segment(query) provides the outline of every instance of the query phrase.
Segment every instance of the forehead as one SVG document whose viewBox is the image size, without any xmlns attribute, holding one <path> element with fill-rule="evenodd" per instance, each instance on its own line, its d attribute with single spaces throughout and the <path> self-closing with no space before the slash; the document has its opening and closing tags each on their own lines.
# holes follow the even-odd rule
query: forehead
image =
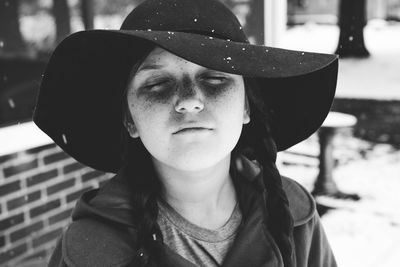
<svg viewBox="0 0 400 267">
<path fill-rule="evenodd" d="M 205 69 L 205 68 L 192 62 L 186 60 L 160 47 L 156 47 L 156 48 L 152 50 L 139 67 L 138 72 L 150 70 L 155 70 L 165 68 L 169 68 L 174 67 L 175 70 L 188 70 Z"/>
</svg>

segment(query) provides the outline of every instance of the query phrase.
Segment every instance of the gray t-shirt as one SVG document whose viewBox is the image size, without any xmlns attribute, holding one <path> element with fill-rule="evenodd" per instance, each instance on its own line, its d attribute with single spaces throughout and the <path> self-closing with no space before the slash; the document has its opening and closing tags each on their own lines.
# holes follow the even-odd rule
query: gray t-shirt
<svg viewBox="0 0 400 267">
<path fill-rule="evenodd" d="M 187 260 L 198 266 L 221 266 L 223 259 L 234 241 L 237 231 L 242 219 L 242 215 L 238 204 L 237 203 L 229 219 L 224 225 L 217 229 L 213 230 L 202 228 L 190 222 L 183 217 L 166 202 L 160 199 L 158 202 L 159 210 L 159 214 L 157 220 L 164 238 L 164 242 L 168 247 Z"/>
</svg>

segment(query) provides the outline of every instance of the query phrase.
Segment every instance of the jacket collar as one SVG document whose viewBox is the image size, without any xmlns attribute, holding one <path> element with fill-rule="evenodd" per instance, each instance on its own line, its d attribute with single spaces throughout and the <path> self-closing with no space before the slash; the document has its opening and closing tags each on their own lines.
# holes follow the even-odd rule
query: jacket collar
<svg viewBox="0 0 400 267">
<path fill-rule="evenodd" d="M 135 234 L 136 223 L 129 200 L 129 192 L 126 182 L 125 170 L 122 170 L 101 188 L 90 191 L 82 195 L 72 215 L 73 221 L 65 235 L 63 247 L 65 257 L 72 262 L 79 262 L 86 261 L 92 263 L 99 260 L 99 255 L 107 255 L 107 259 L 100 259 L 102 263 L 112 263 L 111 266 L 120 266 L 114 264 L 124 259 L 127 261 L 132 260 L 132 256 L 138 257 L 140 253 L 145 253 L 135 246 L 131 240 Z M 223 266 L 235 267 L 244 266 L 282 266 L 282 258 L 276 245 L 265 225 L 264 215 L 266 191 L 262 179 L 262 170 L 256 162 L 251 161 L 243 156 L 239 156 L 233 162 L 231 172 L 237 190 L 240 206 L 243 216 L 243 220 L 234 243 L 226 256 Z M 283 187 L 288 196 L 290 207 L 296 226 L 306 223 L 315 213 L 315 204 L 310 195 L 302 186 L 290 179 L 282 177 Z M 91 231 L 88 221 L 98 221 L 121 226 L 119 229 L 128 229 L 123 231 L 112 230 L 102 224 L 97 226 L 103 231 Z M 171 251 L 165 250 L 172 266 L 189 266 L 183 258 Z M 117 258 L 99 246 L 105 240 L 111 240 Z M 79 238 L 84 238 L 85 242 L 78 242 L 81 244 L 77 249 L 76 245 Z M 130 247 L 132 252 L 123 254 L 116 252 L 120 250 L 128 252 Z M 91 251 L 92 259 L 82 251 Z"/>
<path fill-rule="evenodd" d="M 128 226 L 133 227 L 136 223 L 129 200 L 130 193 L 126 181 L 127 177 L 124 168 L 119 173 L 107 182 L 102 188 L 89 191 L 83 194 L 79 200 L 72 214 L 72 219 L 75 220 L 86 217 L 99 217 Z M 247 203 L 251 200 L 251 196 L 255 193 L 262 197 L 265 187 L 262 178 L 262 167 L 255 161 L 251 161 L 243 156 L 238 156 L 232 163 L 231 173 L 237 182 L 235 184 L 238 191 L 241 187 L 239 184 L 246 184 L 247 192 L 239 200 L 241 206 L 245 205 L 248 207 Z M 305 188 L 298 183 L 291 179 L 283 176 L 282 179 L 282 184 L 288 198 L 291 212 L 294 219 L 294 225 L 297 226 L 304 224 L 313 216 L 316 210 L 315 201 Z M 242 211 L 248 211 L 247 208 Z"/>
</svg>

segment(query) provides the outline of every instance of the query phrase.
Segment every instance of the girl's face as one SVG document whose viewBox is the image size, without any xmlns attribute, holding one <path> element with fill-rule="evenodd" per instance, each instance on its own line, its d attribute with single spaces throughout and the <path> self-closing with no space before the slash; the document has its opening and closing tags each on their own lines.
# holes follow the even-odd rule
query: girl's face
<svg viewBox="0 0 400 267">
<path fill-rule="evenodd" d="M 228 156 L 238 141 L 243 125 L 250 121 L 249 114 L 244 110 L 248 107 L 242 76 L 211 70 L 183 59 L 161 48 L 155 48 L 146 58 L 128 84 L 127 99 L 133 123 L 125 123 L 128 131 L 133 139 L 139 137 L 154 159 L 175 169 L 189 171 L 201 170 L 212 166 Z"/>
</svg>

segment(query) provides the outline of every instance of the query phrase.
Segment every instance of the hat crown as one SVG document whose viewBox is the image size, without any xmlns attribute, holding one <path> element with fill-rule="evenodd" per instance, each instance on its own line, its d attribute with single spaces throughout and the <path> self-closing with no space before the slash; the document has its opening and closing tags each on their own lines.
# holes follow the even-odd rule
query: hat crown
<svg viewBox="0 0 400 267">
<path fill-rule="evenodd" d="M 239 22 L 234 14 L 223 4 L 216 0 L 147 0 L 136 7 L 126 18 L 121 26 L 121 30 L 141 30 L 164 31 L 172 31 L 196 33 L 238 42 L 243 42 L 248 43 L 248 40 Z"/>
</svg>

